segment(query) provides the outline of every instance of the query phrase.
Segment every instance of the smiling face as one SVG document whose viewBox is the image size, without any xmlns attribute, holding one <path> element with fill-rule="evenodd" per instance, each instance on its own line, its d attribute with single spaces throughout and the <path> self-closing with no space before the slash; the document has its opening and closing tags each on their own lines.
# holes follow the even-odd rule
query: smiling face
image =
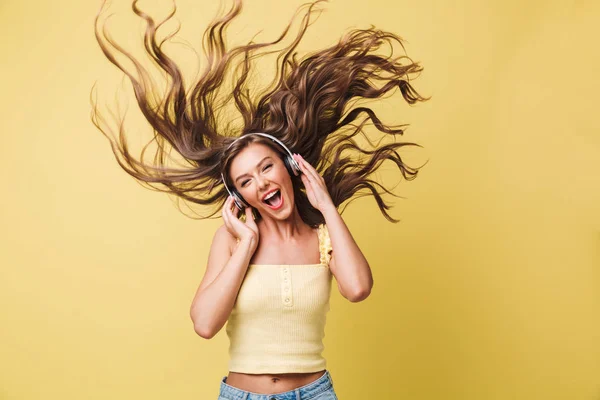
<svg viewBox="0 0 600 400">
<path fill-rule="evenodd" d="M 247 203 L 258 210 L 262 216 L 269 215 L 277 219 L 285 219 L 292 213 L 294 205 L 293 183 L 283 161 L 277 152 L 268 146 L 260 143 L 251 143 L 237 154 L 230 164 L 229 176 L 236 189 L 240 193 Z"/>
</svg>

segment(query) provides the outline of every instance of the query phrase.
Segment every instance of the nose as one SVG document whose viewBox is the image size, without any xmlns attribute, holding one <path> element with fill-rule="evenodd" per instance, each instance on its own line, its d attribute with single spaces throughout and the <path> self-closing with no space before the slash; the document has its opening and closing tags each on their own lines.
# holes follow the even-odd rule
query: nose
<svg viewBox="0 0 600 400">
<path fill-rule="evenodd" d="M 259 177 L 257 180 L 258 186 L 260 190 L 264 190 L 268 188 L 269 184 L 269 182 L 266 178 L 262 177 Z"/>
</svg>

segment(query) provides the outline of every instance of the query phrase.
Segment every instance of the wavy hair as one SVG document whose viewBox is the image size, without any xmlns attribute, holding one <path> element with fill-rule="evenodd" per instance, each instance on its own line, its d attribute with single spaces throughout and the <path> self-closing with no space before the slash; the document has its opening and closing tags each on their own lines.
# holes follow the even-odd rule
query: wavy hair
<svg viewBox="0 0 600 400">
<path fill-rule="evenodd" d="M 391 222 L 399 222 L 386 212 L 390 208 L 380 196 L 384 193 L 399 197 L 371 177 L 386 159 L 392 161 L 407 181 L 416 178 L 419 169 L 408 166 L 396 151 L 403 146 L 422 146 L 409 142 L 396 142 L 395 137 L 403 134 L 406 125 L 385 125 L 371 108 L 356 105 L 358 100 L 381 98 L 398 87 L 406 103 L 412 104 L 430 99 L 419 95 L 410 83 L 410 75 L 422 72 L 422 67 L 406 55 L 393 56 L 393 44 L 398 43 L 404 49 L 402 37 L 374 28 L 348 30 L 335 45 L 299 57 L 295 50 L 306 32 L 321 0 L 301 5 L 279 37 L 271 42 L 250 42 L 229 49 L 225 39 L 226 29 L 242 10 L 242 0 L 236 0 L 226 14 L 211 21 L 201 38 L 207 65 L 187 92 L 181 70 L 163 50 L 163 45 L 175 35 L 179 29 L 158 41 L 157 30 L 176 13 L 176 5 L 164 20 L 158 22 L 141 10 L 136 0 L 132 4 L 133 12 L 145 21 L 144 46 L 145 52 L 168 80 L 167 90 L 159 95 L 147 69 L 109 35 L 105 25 L 99 24 L 104 4 L 95 19 L 95 34 L 100 47 L 107 59 L 124 73 L 132 85 L 138 106 L 154 132 L 152 140 L 144 146 L 138 159 L 129 152 L 123 118 L 117 117 L 118 136 L 108 126 L 92 96 L 92 121 L 110 142 L 112 150 L 120 166 L 145 187 L 175 195 L 180 199 L 204 206 L 214 206 L 209 214 L 198 218 L 216 218 L 228 195 L 221 180 L 221 171 L 227 175 L 230 162 L 245 146 L 257 142 L 270 146 L 283 157 L 283 151 L 270 140 L 257 136 L 236 143 L 224 154 L 234 139 L 252 132 L 264 132 L 278 138 L 293 152 L 301 154 L 323 177 L 334 205 L 342 211 L 354 199 L 372 194 L 384 216 Z M 276 71 L 271 82 L 251 95 L 249 78 L 258 58 L 277 53 Z M 322 214 L 310 205 L 300 179 L 292 176 L 296 205 L 303 220 L 312 227 L 324 222 Z M 370 121 L 383 136 L 392 136 L 395 142 L 382 145 L 369 139 L 364 129 Z M 271 49 L 287 36 L 298 14 L 302 14 L 300 28 L 290 44 L 279 50 Z M 172 167 L 167 165 L 173 148 L 183 159 L 184 166 Z M 144 162 L 144 154 L 152 141 L 158 146 L 152 163 Z M 241 126 L 234 126 L 230 108 L 241 115 Z M 133 64 L 136 73 L 128 70 L 118 58 L 123 56 Z M 392 49 L 389 55 L 376 54 L 385 43 Z M 359 144 L 355 137 L 360 133 L 368 144 Z"/>
</svg>

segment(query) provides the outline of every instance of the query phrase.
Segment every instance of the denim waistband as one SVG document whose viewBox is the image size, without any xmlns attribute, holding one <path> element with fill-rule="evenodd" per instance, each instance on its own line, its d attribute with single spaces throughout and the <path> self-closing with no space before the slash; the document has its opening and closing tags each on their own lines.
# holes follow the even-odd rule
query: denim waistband
<svg viewBox="0 0 600 400">
<path fill-rule="evenodd" d="M 328 370 L 325 370 L 325 373 L 318 379 L 308 384 L 289 391 L 276 394 L 262 394 L 246 391 L 227 384 L 226 381 L 227 376 L 223 377 L 221 381 L 219 397 L 224 397 L 230 400 L 308 400 L 312 399 L 321 393 L 330 389 L 333 385 L 332 379 Z"/>
</svg>

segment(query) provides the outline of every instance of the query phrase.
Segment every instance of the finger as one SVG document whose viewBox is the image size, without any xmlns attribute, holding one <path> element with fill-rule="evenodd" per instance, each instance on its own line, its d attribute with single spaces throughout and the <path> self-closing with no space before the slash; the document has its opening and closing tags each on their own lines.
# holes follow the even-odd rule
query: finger
<svg viewBox="0 0 600 400">
<path fill-rule="evenodd" d="M 231 211 L 231 215 L 237 219 L 239 219 L 240 215 L 240 214 L 243 210 L 244 209 L 240 209 L 234 199 L 232 198 L 230 210 Z"/>
<path fill-rule="evenodd" d="M 233 210 L 235 206 L 235 203 L 233 197 L 230 196 L 228 203 L 227 210 L 230 215 L 233 215 Z"/>
<path fill-rule="evenodd" d="M 230 197 L 228 205 L 226 208 L 226 216 L 230 227 L 235 231 L 234 224 L 235 224 L 235 220 L 238 220 L 237 211 L 236 213 L 237 207 L 236 205 L 235 205 L 233 197 Z"/>
<path fill-rule="evenodd" d="M 233 214 L 232 208 L 235 208 L 235 205 L 231 204 L 234 199 L 230 199 L 230 205 L 227 208 L 226 213 L 225 211 L 227 221 L 227 225 L 233 235 L 237 238 L 239 237 L 239 233 L 243 228 L 239 225 L 243 225 L 243 224 L 236 215 Z"/>
<path fill-rule="evenodd" d="M 231 197 L 227 197 L 224 203 L 223 204 L 221 214 L 223 218 L 225 218 L 225 214 L 228 207 L 229 202 L 230 198 Z"/>
<path fill-rule="evenodd" d="M 315 181 L 319 181 L 321 178 L 320 174 L 319 174 L 313 166 L 305 160 L 302 156 L 298 155 L 299 162 L 300 164 L 306 172 L 308 174 L 310 174 Z"/>
<path fill-rule="evenodd" d="M 254 222 L 253 216 L 252 209 L 251 207 L 246 207 L 244 211 L 245 213 L 246 218 L 245 219 L 247 225 L 252 225 Z"/>
<path fill-rule="evenodd" d="M 307 190 L 308 193 L 308 191 L 312 191 L 314 190 L 311 179 L 309 176 L 303 174 L 302 176 L 301 174 L 301 179 L 304 185 Z"/>
<path fill-rule="evenodd" d="M 236 206 L 234 199 L 232 196 L 230 196 L 229 201 L 228 212 L 229 210 L 232 214 L 233 216 L 233 211 Z"/>
<path fill-rule="evenodd" d="M 301 155 L 297 154 L 296 155 L 296 159 L 302 168 L 303 169 L 309 171 L 313 168 L 312 167 Z"/>
<path fill-rule="evenodd" d="M 233 229 L 230 222 L 229 218 L 228 211 L 227 212 L 229 205 L 228 206 L 229 200 L 229 198 L 225 203 L 225 204 L 222 211 L 222 217 L 225 225 L 228 231 L 233 234 Z"/>
<path fill-rule="evenodd" d="M 251 230 L 255 232 L 257 238 L 258 240 L 259 235 L 259 231 L 256 222 L 253 217 L 253 209 L 249 207 L 249 210 L 246 215 L 246 224 Z"/>
<path fill-rule="evenodd" d="M 302 164 L 301 164 L 303 167 L 303 173 L 301 176 L 301 178 L 305 184 L 306 187 L 307 185 L 307 183 L 312 186 L 315 182 L 314 181 L 315 179 L 311 172 L 307 170 L 307 168 Z"/>
<path fill-rule="evenodd" d="M 239 220 L 239 213 L 240 213 L 239 209 L 235 203 L 235 201 L 232 196 L 230 203 L 230 204 L 228 208 L 228 215 L 231 225 L 235 224 L 235 220 Z"/>
</svg>

